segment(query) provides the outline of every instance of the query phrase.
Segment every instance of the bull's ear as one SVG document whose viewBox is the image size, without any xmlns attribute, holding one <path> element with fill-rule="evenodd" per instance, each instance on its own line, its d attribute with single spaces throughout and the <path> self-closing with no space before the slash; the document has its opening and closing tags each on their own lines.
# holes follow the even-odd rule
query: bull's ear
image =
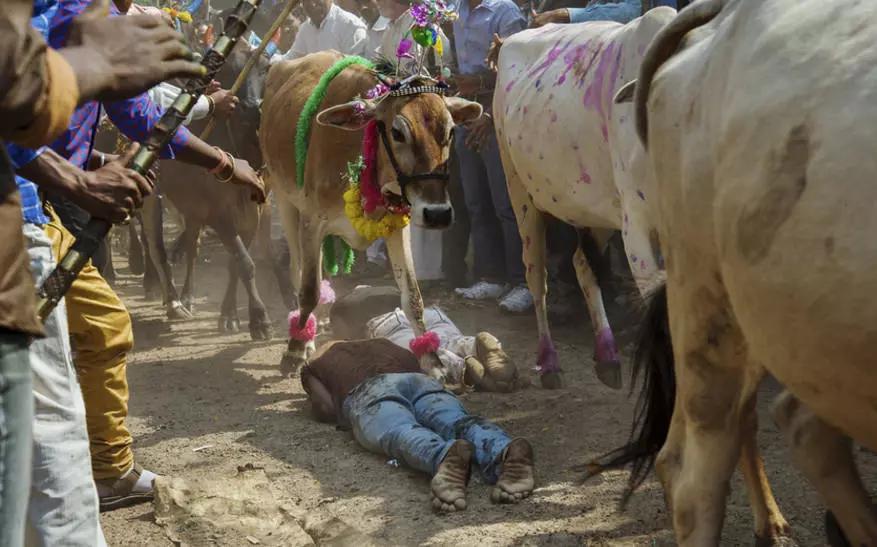
<svg viewBox="0 0 877 547">
<path fill-rule="evenodd" d="M 454 123 L 460 125 L 477 119 L 482 115 L 483 109 L 481 105 L 475 102 L 458 97 L 446 97 L 444 100 L 448 109 L 452 116 Z"/>
<path fill-rule="evenodd" d="M 616 104 L 631 102 L 634 98 L 636 86 L 636 80 L 633 80 L 625 84 L 621 87 L 615 95 L 613 101 Z"/>
<path fill-rule="evenodd" d="M 335 127 L 350 131 L 356 131 L 362 129 L 368 122 L 374 118 L 375 110 L 375 106 L 373 102 L 366 100 L 357 100 L 332 107 L 322 111 L 316 116 L 316 120 L 320 125 Z"/>
</svg>

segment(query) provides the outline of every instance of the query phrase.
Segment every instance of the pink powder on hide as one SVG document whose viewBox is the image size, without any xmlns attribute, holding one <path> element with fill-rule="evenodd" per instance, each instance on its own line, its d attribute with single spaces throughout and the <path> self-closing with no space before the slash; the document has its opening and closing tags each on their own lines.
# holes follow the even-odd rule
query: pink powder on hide
<svg viewBox="0 0 877 547">
<path fill-rule="evenodd" d="M 316 337 L 317 324 L 315 316 L 310 314 L 303 328 L 300 325 L 300 309 L 289 313 L 288 319 L 289 323 L 289 337 L 298 341 L 307 342 L 312 340 Z"/>
<path fill-rule="evenodd" d="M 545 374 L 551 372 L 560 372 L 557 353 L 552 341 L 548 335 L 543 335 L 540 339 L 538 347 L 537 368 L 540 374 Z"/>
<path fill-rule="evenodd" d="M 432 331 L 427 331 L 423 335 L 413 338 L 409 344 L 409 348 L 415 356 L 419 358 L 428 353 L 432 353 L 438 350 L 440 345 L 440 339 L 438 334 Z"/>
</svg>

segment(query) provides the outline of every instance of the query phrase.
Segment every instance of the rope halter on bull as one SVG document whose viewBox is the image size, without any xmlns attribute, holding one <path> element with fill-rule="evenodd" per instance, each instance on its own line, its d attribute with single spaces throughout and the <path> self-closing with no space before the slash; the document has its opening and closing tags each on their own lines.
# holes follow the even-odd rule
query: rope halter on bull
<svg viewBox="0 0 877 547">
<path fill-rule="evenodd" d="M 445 81 L 451 72 L 440 64 L 444 46 L 439 29 L 440 25 L 456 18 L 456 13 L 441 0 L 423 0 L 409 9 L 414 22 L 397 47 L 395 64 L 385 60 L 376 64 L 359 56 L 348 56 L 338 61 L 324 73 L 303 107 L 296 131 L 296 177 L 298 186 L 303 187 L 311 125 L 333 79 L 345 69 L 354 64 L 364 66 L 374 73 L 378 83 L 360 98 L 378 103 L 391 97 L 402 97 L 431 93 L 444 96 L 449 86 Z M 401 167 L 392 148 L 385 123 L 372 119 L 365 126 L 360 157 L 348 163 L 346 176 L 348 187 L 344 194 L 345 214 L 358 234 L 369 242 L 388 237 L 410 223 L 410 209 L 405 190 L 410 183 L 425 180 L 447 181 L 449 177 L 446 163 L 433 172 L 421 173 L 407 173 Z M 353 249 L 339 237 L 327 236 L 323 243 L 323 270 L 333 276 L 341 269 L 337 263 L 336 242 L 341 242 L 344 255 L 343 272 L 349 273 L 353 264 Z M 379 185 L 377 176 L 378 150 L 383 145 L 400 190 L 398 202 L 385 196 Z M 316 320 L 312 315 L 304 322 L 298 309 L 289 314 L 289 333 L 291 338 L 301 341 L 312 341 L 316 334 Z M 435 332 L 427 332 L 412 340 L 409 347 L 418 358 L 438 349 L 440 340 Z M 425 69 L 425 60 L 429 51 L 434 51 L 439 62 L 439 75 L 432 78 Z M 321 287 L 321 303 L 328 303 L 324 295 L 332 290 L 325 281 Z M 412 52 L 415 43 L 423 47 L 418 59 Z M 404 75 L 403 64 L 411 65 Z M 366 106 L 363 101 L 361 107 L 364 114 Z"/>
</svg>

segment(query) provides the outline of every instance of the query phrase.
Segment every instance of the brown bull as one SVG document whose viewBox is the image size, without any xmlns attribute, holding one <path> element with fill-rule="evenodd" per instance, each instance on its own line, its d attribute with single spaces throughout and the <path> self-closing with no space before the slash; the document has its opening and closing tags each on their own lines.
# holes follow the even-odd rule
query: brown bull
<svg viewBox="0 0 877 547">
<path fill-rule="evenodd" d="M 359 156 L 365 123 L 373 119 L 383 123 L 387 136 L 377 153 L 377 182 L 389 202 L 405 200 L 411 207 L 411 222 L 428 228 L 445 228 L 453 222 L 453 212 L 447 193 L 447 180 L 438 175 L 448 159 L 454 125 L 477 119 L 482 113 L 481 105 L 458 98 L 445 98 L 432 92 L 400 97 L 388 97 L 379 102 L 357 99 L 378 83 L 375 75 L 364 67 L 356 65 L 347 68 L 331 82 L 311 130 L 303 187 L 296 185 L 295 135 L 299 116 L 306 101 L 322 75 L 343 56 L 333 50 L 278 64 L 270 68 L 262 110 L 260 141 L 270 183 L 278 198 L 278 208 L 289 245 L 292 283 L 299 296 L 301 328 L 317 305 L 321 280 L 321 241 L 328 235 L 340 236 L 355 249 L 365 249 L 370 243 L 356 232 L 344 211 L 345 174 L 347 163 Z M 395 278 L 402 293 L 402 307 L 419 337 L 424 333 L 422 298 L 415 277 L 408 228 L 403 228 L 386 239 Z M 313 349 L 313 342 L 291 338 L 281 365 L 285 369 L 293 369 L 305 361 Z M 420 359 L 423 369 L 437 376 L 444 376 L 436 355 L 428 353 Z M 418 174 L 431 174 L 423 177 L 407 178 Z"/>
</svg>

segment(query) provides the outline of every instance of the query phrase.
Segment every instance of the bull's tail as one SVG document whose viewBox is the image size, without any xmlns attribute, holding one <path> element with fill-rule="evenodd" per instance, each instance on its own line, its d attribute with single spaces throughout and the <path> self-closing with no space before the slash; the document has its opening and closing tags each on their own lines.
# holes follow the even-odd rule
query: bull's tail
<svg viewBox="0 0 877 547">
<path fill-rule="evenodd" d="M 648 127 L 647 110 L 647 103 L 653 77 L 663 63 L 676 53 L 688 32 L 708 23 L 718 15 L 729 0 L 704 0 L 695 3 L 681 10 L 676 17 L 657 33 L 651 42 L 644 56 L 636 83 L 635 98 L 636 130 L 642 142 L 647 145 L 647 131 Z"/>
<path fill-rule="evenodd" d="M 628 487 L 622 499 L 622 506 L 648 476 L 654 465 L 656 457 L 666 440 L 672 416 L 676 389 L 673 352 L 668 319 L 666 286 L 662 285 L 648 300 L 646 315 L 643 320 L 633 359 L 631 387 L 635 385 L 637 379 L 642 375 L 642 390 L 637 400 L 631 434 L 627 444 L 603 456 L 592 466 L 590 475 L 609 469 L 632 465 Z"/>
</svg>

